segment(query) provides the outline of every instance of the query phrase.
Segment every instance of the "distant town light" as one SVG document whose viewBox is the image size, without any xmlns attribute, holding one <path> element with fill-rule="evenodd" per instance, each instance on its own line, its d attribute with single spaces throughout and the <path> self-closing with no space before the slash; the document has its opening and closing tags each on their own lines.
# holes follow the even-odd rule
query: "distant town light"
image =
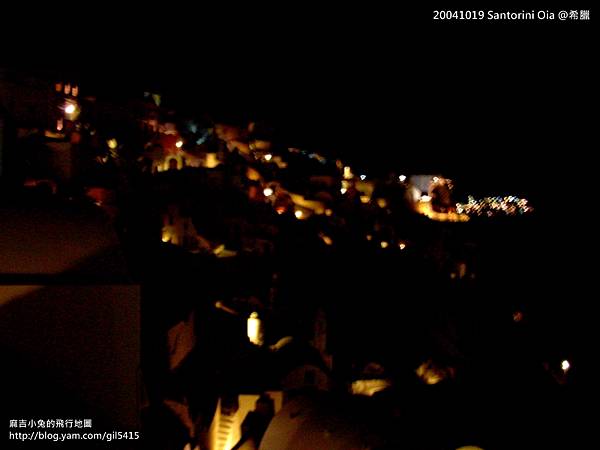
<svg viewBox="0 0 600 450">
<path fill-rule="evenodd" d="M 386 241 L 382 241 L 380 244 L 381 248 L 384 249 L 388 247 L 389 245 L 390 244 Z"/>
<path fill-rule="evenodd" d="M 329 217 L 330 216 L 332 216 L 333 212 L 331 209 L 326 209 L 325 211 L 325 215 Z"/>
<path fill-rule="evenodd" d="M 60 118 L 56 120 L 58 121 L 57 122 L 56 127 L 57 131 L 62 131 L 63 129 L 63 120 L 64 119 Z"/>
<path fill-rule="evenodd" d="M 182 140 L 178 140 L 175 145 L 176 145 L 177 148 L 181 148 L 183 146 L 183 142 Z"/>
<path fill-rule="evenodd" d="M 352 175 L 351 167 L 347 166 L 346 165 L 343 169 L 343 178 L 345 179 L 349 179 L 353 178 L 353 173 Z"/>
<path fill-rule="evenodd" d="M 303 211 L 299 210 L 296 210 L 294 214 L 297 219 L 302 219 L 304 214 L 303 215 Z"/>
<path fill-rule="evenodd" d="M 271 154 L 266 154 L 264 157 L 266 161 L 271 161 L 273 155 Z"/>
<path fill-rule="evenodd" d="M 564 359 L 561 363 L 561 367 L 562 369 L 565 373 L 570 369 L 570 365 L 569 361 L 565 360 Z"/>
<path fill-rule="evenodd" d="M 367 240 L 370 241 L 373 239 L 373 236 L 369 234 L 367 234 L 366 237 Z"/>
<path fill-rule="evenodd" d="M 399 181 L 401 182 L 405 182 L 407 177 L 404 175 L 400 175 L 399 177 Z"/>
<path fill-rule="evenodd" d="M 330 246 L 333 244 L 333 240 L 328 236 L 323 233 L 320 233 L 320 236 L 322 240 L 326 245 Z"/>
<path fill-rule="evenodd" d="M 385 390 L 391 386 L 391 381 L 384 379 L 363 379 L 352 382 L 351 386 L 351 390 L 352 394 L 357 395 L 372 396 L 378 392 Z"/>
<path fill-rule="evenodd" d="M 107 144 L 109 148 L 114 150 L 115 149 L 117 148 L 118 144 L 117 140 L 113 138 L 107 140 Z"/>
<path fill-rule="evenodd" d="M 347 189 L 345 188 L 341 188 L 340 191 L 340 192 L 343 196 L 347 191 Z"/>
<path fill-rule="evenodd" d="M 73 104 L 70 103 L 65 106 L 64 110 L 66 114 L 72 114 L 75 112 L 76 108 L 74 104 Z"/>
<path fill-rule="evenodd" d="M 406 248 L 406 244 L 402 242 L 401 241 L 398 245 L 400 250 L 404 250 Z"/>
<path fill-rule="evenodd" d="M 360 175 L 360 179 L 363 181 L 366 179 L 366 175 L 362 174 L 364 175 Z"/>
<path fill-rule="evenodd" d="M 271 197 L 269 196 L 273 195 L 273 189 L 268 187 L 263 190 L 264 197 Z"/>
</svg>

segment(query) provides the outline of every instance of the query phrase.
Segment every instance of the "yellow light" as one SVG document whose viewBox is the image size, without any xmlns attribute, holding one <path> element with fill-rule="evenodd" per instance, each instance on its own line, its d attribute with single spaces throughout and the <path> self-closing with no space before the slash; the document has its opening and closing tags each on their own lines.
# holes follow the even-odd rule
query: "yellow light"
<svg viewBox="0 0 600 450">
<path fill-rule="evenodd" d="M 399 246 L 400 250 L 404 250 L 406 248 L 406 244 L 401 242 L 400 244 L 399 242 Z"/>
<path fill-rule="evenodd" d="M 380 244 L 381 248 L 384 249 L 388 247 L 389 245 L 390 244 L 386 241 L 382 241 Z"/>
<path fill-rule="evenodd" d="M 381 208 L 385 208 L 387 205 L 387 200 L 383 198 L 378 198 L 376 201 L 377 205 Z"/>
<path fill-rule="evenodd" d="M 296 210 L 294 214 L 297 219 L 302 219 L 303 217 L 303 212 L 300 210 Z"/>
<path fill-rule="evenodd" d="M 382 379 L 365 379 L 355 381 L 351 384 L 351 388 L 352 394 L 357 395 L 373 396 L 373 395 L 390 387 L 392 383 L 388 380 Z"/>
<path fill-rule="evenodd" d="M 347 191 L 347 189 L 345 188 L 341 188 L 340 191 L 340 192 L 343 196 Z"/>
<path fill-rule="evenodd" d="M 270 161 L 272 158 L 272 154 L 266 154 L 264 157 L 266 161 Z"/>
<path fill-rule="evenodd" d="M 369 241 L 371 241 L 373 237 L 371 236 L 373 235 L 368 234 L 367 236 L 366 234 L 366 239 Z"/>
<path fill-rule="evenodd" d="M 370 197 L 366 195 L 361 195 L 360 198 L 361 203 L 365 204 L 369 203 L 370 199 Z"/>
<path fill-rule="evenodd" d="M 265 197 L 269 197 L 269 196 L 273 195 L 273 189 L 269 188 L 265 188 L 263 191 L 263 193 Z"/>
<path fill-rule="evenodd" d="M 562 370 L 566 373 L 570 368 L 570 364 L 567 360 L 563 360 L 561 364 L 561 366 Z"/>
<path fill-rule="evenodd" d="M 343 178 L 345 179 L 349 179 L 353 178 L 353 175 L 350 167 L 349 166 L 345 166 L 343 169 Z"/>
<path fill-rule="evenodd" d="M 333 244 L 333 240 L 328 236 L 323 233 L 319 233 L 319 235 L 323 241 L 326 245 L 330 246 Z"/>
<path fill-rule="evenodd" d="M 67 104 L 64 109 L 65 113 L 68 114 L 73 114 L 75 111 L 76 110 L 75 105 L 71 104 Z"/>
<path fill-rule="evenodd" d="M 118 143 L 116 139 L 112 138 L 112 139 L 107 140 L 107 144 L 110 149 L 116 149 L 118 145 Z"/>
<path fill-rule="evenodd" d="M 181 148 L 183 146 L 183 142 L 182 140 L 178 140 L 175 145 L 176 145 L 177 148 Z"/>
<path fill-rule="evenodd" d="M 325 215 L 329 217 L 330 216 L 332 216 L 333 212 L 331 209 L 326 209 L 325 211 Z"/>
<path fill-rule="evenodd" d="M 252 312 L 250 316 L 247 320 L 247 335 L 250 341 L 254 344 L 260 346 L 263 342 L 261 330 L 261 320 L 256 312 Z"/>
<path fill-rule="evenodd" d="M 430 360 L 423 363 L 416 369 L 416 373 L 426 384 L 431 385 L 437 384 L 446 378 L 446 374 L 436 366 Z"/>
<path fill-rule="evenodd" d="M 168 231 L 164 230 L 163 229 L 162 236 L 162 242 L 166 243 L 170 241 L 171 239 L 170 233 Z"/>
</svg>

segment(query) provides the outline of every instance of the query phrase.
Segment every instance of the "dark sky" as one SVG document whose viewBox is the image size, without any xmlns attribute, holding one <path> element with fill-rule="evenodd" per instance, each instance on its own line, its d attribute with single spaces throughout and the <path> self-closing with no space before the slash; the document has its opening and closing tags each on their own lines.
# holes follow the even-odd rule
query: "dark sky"
<svg viewBox="0 0 600 450">
<path fill-rule="evenodd" d="M 223 11 L 203 4 L 198 12 L 175 5 L 123 16 L 108 9 L 95 13 L 96 26 L 84 21 L 70 21 L 70 36 L 61 36 L 58 57 L 34 40 L 37 35 L 57 32 L 42 20 L 31 24 L 26 34 L 35 36 L 28 63 L 75 71 L 95 90 L 124 87 L 134 92 L 155 87 L 180 109 L 251 115 L 273 122 L 288 142 L 346 156 L 372 171 L 394 168 L 411 171 L 448 173 L 489 190 L 531 190 L 559 172 L 585 173 L 591 130 L 588 108 L 592 105 L 594 59 L 591 24 L 553 24 L 433 23 L 430 8 L 396 8 L 371 5 L 322 6 L 304 4 L 300 6 L 270 7 L 247 6 L 247 10 Z"/>
</svg>

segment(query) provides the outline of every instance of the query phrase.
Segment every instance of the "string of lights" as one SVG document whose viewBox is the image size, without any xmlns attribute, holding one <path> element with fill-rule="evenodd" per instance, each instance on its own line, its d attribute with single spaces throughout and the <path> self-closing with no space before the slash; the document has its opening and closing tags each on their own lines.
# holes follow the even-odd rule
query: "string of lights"
<svg viewBox="0 0 600 450">
<path fill-rule="evenodd" d="M 486 216 L 490 217 L 497 216 L 513 216 L 527 214 L 533 212 L 533 208 L 529 204 L 528 200 L 512 196 L 505 196 L 485 197 L 481 199 L 476 199 L 472 196 L 468 196 L 468 203 L 456 203 L 456 209 L 459 214 L 466 214 L 470 216 Z"/>
</svg>

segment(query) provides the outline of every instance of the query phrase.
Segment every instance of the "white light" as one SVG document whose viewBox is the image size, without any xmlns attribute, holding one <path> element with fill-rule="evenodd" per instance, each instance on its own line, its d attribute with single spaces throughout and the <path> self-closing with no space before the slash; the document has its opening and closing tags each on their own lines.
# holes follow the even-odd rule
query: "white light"
<svg viewBox="0 0 600 450">
<path fill-rule="evenodd" d="M 399 246 L 400 250 L 404 250 L 406 248 L 406 244 L 404 243 L 399 243 Z"/>
<path fill-rule="evenodd" d="M 399 177 L 399 181 L 402 182 L 404 182 L 405 181 L 407 177 L 404 175 L 400 175 Z"/>
<path fill-rule="evenodd" d="M 270 161 L 272 158 L 272 154 L 266 154 L 264 157 L 266 161 Z"/>
<path fill-rule="evenodd" d="M 561 366 L 562 370 L 566 373 L 570 368 L 570 364 L 567 360 L 563 360 L 561 364 Z"/>
<path fill-rule="evenodd" d="M 439 177 L 435 176 L 437 177 L 433 177 L 433 181 L 434 183 L 438 183 L 439 181 Z"/>
<path fill-rule="evenodd" d="M 66 114 L 73 114 L 75 111 L 75 105 L 71 104 L 67 104 L 69 105 L 66 105 L 64 110 Z"/>
<path fill-rule="evenodd" d="M 422 195 L 421 197 L 421 201 L 424 202 L 429 202 L 431 201 L 431 197 L 428 195 Z"/>
<path fill-rule="evenodd" d="M 343 196 L 347 191 L 347 189 L 345 188 L 341 188 L 340 191 L 340 192 Z"/>
<path fill-rule="evenodd" d="M 297 219 L 302 219 L 303 215 L 303 212 L 300 210 L 296 210 L 294 214 Z"/>
<path fill-rule="evenodd" d="M 269 197 L 269 196 L 273 195 L 273 189 L 269 188 L 265 188 L 263 191 L 263 193 L 265 197 Z"/>
<path fill-rule="evenodd" d="M 250 341 L 254 344 L 260 346 L 263 342 L 262 338 L 261 321 L 257 313 L 253 312 L 247 320 L 247 335 Z"/>
<path fill-rule="evenodd" d="M 183 142 L 182 140 L 178 140 L 175 145 L 176 145 L 177 148 L 181 148 L 183 146 Z"/>
<path fill-rule="evenodd" d="M 360 179 L 364 181 L 366 179 L 366 175 L 360 175 Z"/>
</svg>

